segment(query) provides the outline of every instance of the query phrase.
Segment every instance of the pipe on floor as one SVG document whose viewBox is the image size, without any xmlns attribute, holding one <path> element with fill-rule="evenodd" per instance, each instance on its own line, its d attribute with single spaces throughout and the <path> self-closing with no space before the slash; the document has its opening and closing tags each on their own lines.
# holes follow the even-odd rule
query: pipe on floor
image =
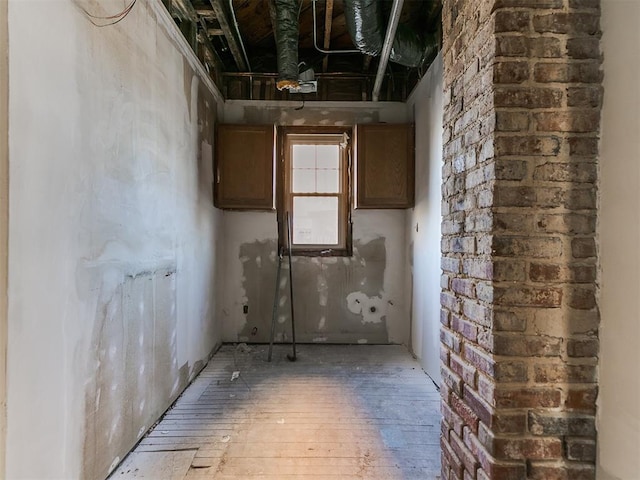
<svg viewBox="0 0 640 480">
<path fill-rule="evenodd" d="M 384 75 L 390 56 L 404 1 L 405 0 L 394 0 L 384 41 L 380 60 L 374 85 L 372 96 L 372 101 L 378 101 Z"/>
</svg>

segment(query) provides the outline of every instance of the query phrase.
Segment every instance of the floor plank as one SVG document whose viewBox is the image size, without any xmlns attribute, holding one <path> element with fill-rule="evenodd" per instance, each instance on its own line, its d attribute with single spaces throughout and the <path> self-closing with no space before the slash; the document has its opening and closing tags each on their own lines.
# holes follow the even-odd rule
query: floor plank
<svg viewBox="0 0 640 480">
<path fill-rule="evenodd" d="M 261 346 L 223 346 L 200 375 L 111 477 L 115 479 L 153 478 L 159 480 L 220 480 L 301 479 L 434 480 L 440 478 L 439 424 L 440 420 L 438 390 L 403 346 L 363 346 L 300 345 L 296 363 L 285 360 L 290 347 L 276 346 L 273 363 L 266 363 L 267 347 Z"/>
</svg>

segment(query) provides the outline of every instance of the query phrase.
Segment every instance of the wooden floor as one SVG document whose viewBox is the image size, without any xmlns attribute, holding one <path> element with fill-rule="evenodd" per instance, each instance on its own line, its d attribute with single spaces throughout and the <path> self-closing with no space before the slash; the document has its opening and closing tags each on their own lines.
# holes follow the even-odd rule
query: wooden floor
<svg viewBox="0 0 640 480">
<path fill-rule="evenodd" d="M 336 480 L 340 479 L 431 480 L 440 478 L 439 421 L 439 392 L 403 346 L 352 346 L 300 345 L 297 362 L 289 362 L 285 357 L 291 347 L 275 346 L 273 362 L 266 363 L 267 346 L 224 346 L 157 426 L 147 435 L 112 475 L 111 479 L 153 479 L 282 480 L 300 478 Z"/>
</svg>

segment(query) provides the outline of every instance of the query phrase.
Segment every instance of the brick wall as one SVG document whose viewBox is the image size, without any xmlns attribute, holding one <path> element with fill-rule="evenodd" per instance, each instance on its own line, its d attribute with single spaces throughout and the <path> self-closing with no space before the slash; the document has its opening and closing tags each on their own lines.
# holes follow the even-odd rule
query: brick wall
<svg viewBox="0 0 640 480">
<path fill-rule="evenodd" d="M 595 232 L 596 212 L 597 142 L 602 94 L 599 43 L 599 0 L 445 0 L 443 9 L 445 117 L 443 182 L 441 351 L 443 383 L 442 461 L 444 479 L 595 479 L 595 402 L 597 391 L 598 315 L 595 292 L 596 266 Z"/>
</svg>

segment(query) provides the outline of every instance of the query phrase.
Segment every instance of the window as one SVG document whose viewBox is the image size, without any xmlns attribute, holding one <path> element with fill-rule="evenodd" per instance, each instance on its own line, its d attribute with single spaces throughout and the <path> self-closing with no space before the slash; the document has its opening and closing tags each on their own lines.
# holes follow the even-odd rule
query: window
<svg viewBox="0 0 640 480">
<path fill-rule="evenodd" d="M 349 212 L 350 197 L 349 164 L 350 152 L 349 131 L 345 129 L 315 129 L 290 127 L 283 130 L 281 137 L 283 158 L 280 164 L 282 170 L 281 174 L 280 231 L 281 245 L 286 245 L 286 227 L 282 220 L 287 212 L 291 220 L 292 251 L 297 254 L 320 255 L 349 255 L 351 246 Z"/>
</svg>

